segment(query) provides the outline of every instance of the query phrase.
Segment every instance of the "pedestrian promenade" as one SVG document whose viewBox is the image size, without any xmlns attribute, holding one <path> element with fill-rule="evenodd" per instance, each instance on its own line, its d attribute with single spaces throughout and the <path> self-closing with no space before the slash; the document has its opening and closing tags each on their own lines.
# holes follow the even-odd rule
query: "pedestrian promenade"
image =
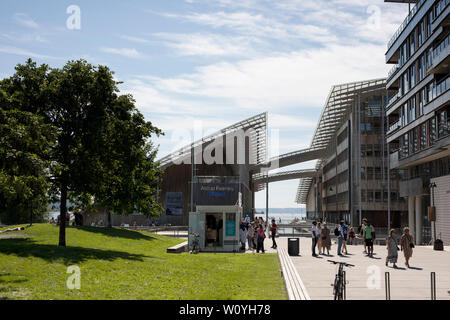
<svg viewBox="0 0 450 320">
<path fill-rule="evenodd" d="M 398 269 L 384 266 L 387 252 L 385 245 L 374 245 L 374 258 L 367 257 L 363 252 L 363 244 L 348 246 L 349 255 L 342 257 L 336 255 L 337 245 L 333 244 L 329 256 L 312 257 L 311 244 L 311 238 L 302 237 L 300 241 L 300 256 L 288 256 L 296 270 L 311 300 L 326 300 L 333 299 L 332 290 L 332 285 L 338 267 L 330 263 L 326 259 L 348 262 L 356 266 L 352 268 L 345 268 L 348 282 L 346 290 L 347 300 L 385 300 L 385 272 L 390 272 L 390 292 L 392 300 L 429 300 L 431 296 L 431 289 L 430 272 L 436 272 L 436 295 L 438 300 L 445 299 L 450 300 L 450 251 L 435 251 L 427 247 L 416 247 L 410 262 L 411 269 L 405 267 L 403 253 L 399 250 Z M 287 251 L 287 238 L 277 238 L 278 250 L 283 249 Z M 265 243 L 266 253 L 277 252 L 273 249 L 269 249 L 272 240 L 266 239 Z"/>
</svg>

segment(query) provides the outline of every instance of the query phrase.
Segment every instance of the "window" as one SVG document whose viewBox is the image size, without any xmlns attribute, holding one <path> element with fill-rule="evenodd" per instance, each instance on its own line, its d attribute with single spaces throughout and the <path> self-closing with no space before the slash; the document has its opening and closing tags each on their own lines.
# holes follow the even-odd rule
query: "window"
<svg viewBox="0 0 450 320">
<path fill-rule="evenodd" d="M 407 69 L 405 73 L 403 75 L 403 94 L 406 94 L 409 90 L 410 89 L 409 84 L 410 83 L 409 80 L 409 69 Z"/>
<path fill-rule="evenodd" d="M 366 145 L 361 144 L 363 145 L 360 146 L 361 152 L 361 157 L 365 157 L 366 155 L 365 153 L 366 149 Z"/>
<path fill-rule="evenodd" d="M 445 136 L 448 134 L 447 117 L 447 110 L 445 109 L 438 113 L 438 137 L 440 138 Z"/>
<path fill-rule="evenodd" d="M 385 191 L 383 193 L 383 199 L 386 203 L 388 199 L 388 193 L 389 192 Z"/>
<path fill-rule="evenodd" d="M 416 101 L 414 96 L 413 98 L 409 99 L 408 102 L 408 123 L 414 121 L 416 118 Z"/>
<path fill-rule="evenodd" d="M 375 144 L 374 146 L 373 144 L 374 153 L 374 157 L 381 157 L 381 145 L 377 144 Z"/>
<path fill-rule="evenodd" d="M 367 202 L 374 202 L 374 199 L 373 190 L 367 190 Z"/>
<path fill-rule="evenodd" d="M 382 200 L 381 195 L 381 191 L 375 191 L 375 201 L 377 202 L 381 202 Z"/>
<path fill-rule="evenodd" d="M 411 153 L 415 153 L 418 149 L 418 145 L 417 132 L 415 127 L 414 129 L 409 132 L 410 137 L 409 139 L 410 145 L 409 149 Z"/>
<path fill-rule="evenodd" d="M 421 81 L 425 76 L 426 71 L 425 68 L 425 56 L 423 55 L 421 56 L 420 56 L 418 64 L 418 81 Z"/>
<path fill-rule="evenodd" d="M 400 158 L 407 157 L 409 154 L 409 142 L 408 144 L 409 138 L 408 133 L 407 133 L 403 135 L 400 140 L 401 144 L 401 147 L 399 155 L 400 155 Z"/>
<path fill-rule="evenodd" d="M 368 157 L 372 157 L 373 155 L 373 151 L 372 147 L 374 147 L 370 144 L 368 145 L 366 145 L 366 156 Z"/>
<path fill-rule="evenodd" d="M 391 194 L 391 199 L 389 200 L 394 201 L 395 201 L 399 198 L 397 198 L 398 193 L 396 191 L 392 191 Z"/>
<path fill-rule="evenodd" d="M 375 167 L 375 179 L 380 180 L 382 179 L 382 174 L 381 167 Z"/>
<path fill-rule="evenodd" d="M 361 167 L 360 169 L 361 175 L 361 180 L 365 180 L 366 178 L 366 172 L 365 167 Z"/>
<path fill-rule="evenodd" d="M 429 131 L 430 147 L 436 141 L 437 135 L 436 123 L 436 119 L 434 116 L 433 118 L 429 120 Z"/>
<path fill-rule="evenodd" d="M 366 168 L 367 172 L 367 180 L 373 180 L 374 176 L 374 168 L 372 167 L 368 167 Z"/>
<path fill-rule="evenodd" d="M 418 47 L 419 47 L 423 44 L 425 37 L 425 19 L 419 23 L 418 30 Z"/>
<path fill-rule="evenodd" d="M 366 202 L 366 190 L 361 190 L 361 202 Z"/>
<path fill-rule="evenodd" d="M 415 32 L 414 30 L 410 36 L 409 43 L 410 41 L 410 52 L 409 57 L 411 57 L 414 53 L 416 48 L 415 45 Z"/>
<path fill-rule="evenodd" d="M 416 84 L 416 66 L 414 62 L 410 68 L 410 87 L 413 88 Z"/>
<path fill-rule="evenodd" d="M 427 136 L 426 123 L 423 123 L 420 127 L 420 149 L 422 150 L 426 148 L 427 146 Z"/>
</svg>

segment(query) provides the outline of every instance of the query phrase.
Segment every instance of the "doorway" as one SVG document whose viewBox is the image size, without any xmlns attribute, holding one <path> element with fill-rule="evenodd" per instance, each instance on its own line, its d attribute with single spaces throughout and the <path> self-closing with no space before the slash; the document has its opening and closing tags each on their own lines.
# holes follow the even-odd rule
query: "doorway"
<svg viewBox="0 0 450 320">
<path fill-rule="evenodd" d="M 223 247 L 223 213 L 206 213 L 205 218 L 205 247 Z"/>
</svg>

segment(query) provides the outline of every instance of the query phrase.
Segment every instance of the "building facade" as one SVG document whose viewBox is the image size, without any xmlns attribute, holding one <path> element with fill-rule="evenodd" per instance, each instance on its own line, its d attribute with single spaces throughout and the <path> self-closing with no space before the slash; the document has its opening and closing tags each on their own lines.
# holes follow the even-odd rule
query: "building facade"
<svg viewBox="0 0 450 320">
<path fill-rule="evenodd" d="M 301 179 L 297 196 L 297 202 L 306 204 L 306 209 L 309 220 L 321 218 L 329 222 L 336 223 L 343 218 L 352 226 L 360 226 L 362 218 L 366 218 L 384 234 L 388 226 L 399 228 L 407 223 L 406 201 L 398 196 L 399 192 L 399 181 L 397 171 L 391 169 L 391 177 L 387 175 L 388 171 L 387 150 L 384 137 L 384 107 L 387 101 L 384 78 L 373 80 L 334 86 L 331 91 L 312 141 L 311 146 L 320 144 L 326 147 L 328 154 L 316 163 L 317 177 Z"/>
<path fill-rule="evenodd" d="M 390 167 L 400 171 L 399 195 L 408 202 L 408 224 L 418 244 L 428 244 L 434 237 L 433 231 L 435 226 L 437 235 L 446 243 L 450 242 L 449 213 L 445 206 L 447 187 L 450 183 L 450 91 L 450 80 L 449 76 L 450 66 L 450 35 L 449 31 L 450 19 L 450 0 L 421 0 L 419 1 L 409 1 L 412 6 L 407 17 L 389 42 L 386 54 L 386 62 L 394 65 L 389 73 L 386 86 L 389 100 L 385 108 L 388 130 L 386 136 L 388 146 Z M 428 206 L 436 206 L 436 226 L 428 218 Z M 432 193 L 436 194 L 433 204 Z"/>
</svg>

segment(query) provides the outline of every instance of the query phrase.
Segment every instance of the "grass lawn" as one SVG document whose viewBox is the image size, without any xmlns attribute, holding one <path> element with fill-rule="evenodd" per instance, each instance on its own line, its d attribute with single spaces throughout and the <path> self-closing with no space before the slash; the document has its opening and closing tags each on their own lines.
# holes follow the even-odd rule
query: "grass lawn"
<svg viewBox="0 0 450 320">
<path fill-rule="evenodd" d="M 182 240 L 138 231 L 89 227 L 67 227 L 67 248 L 58 247 L 58 227 L 48 224 L 36 224 L 24 231 L 7 233 L 0 235 L 0 299 L 243 299 L 287 299 L 287 296 L 277 256 L 273 254 L 234 254 L 230 253 L 172 254 L 165 253 L 167 248 L 181 242 Z M 68 277 L 67 266 L 76 265 L 81 269 L 81 289 L 69 290 L 66 285 Z"/>
</svg>

